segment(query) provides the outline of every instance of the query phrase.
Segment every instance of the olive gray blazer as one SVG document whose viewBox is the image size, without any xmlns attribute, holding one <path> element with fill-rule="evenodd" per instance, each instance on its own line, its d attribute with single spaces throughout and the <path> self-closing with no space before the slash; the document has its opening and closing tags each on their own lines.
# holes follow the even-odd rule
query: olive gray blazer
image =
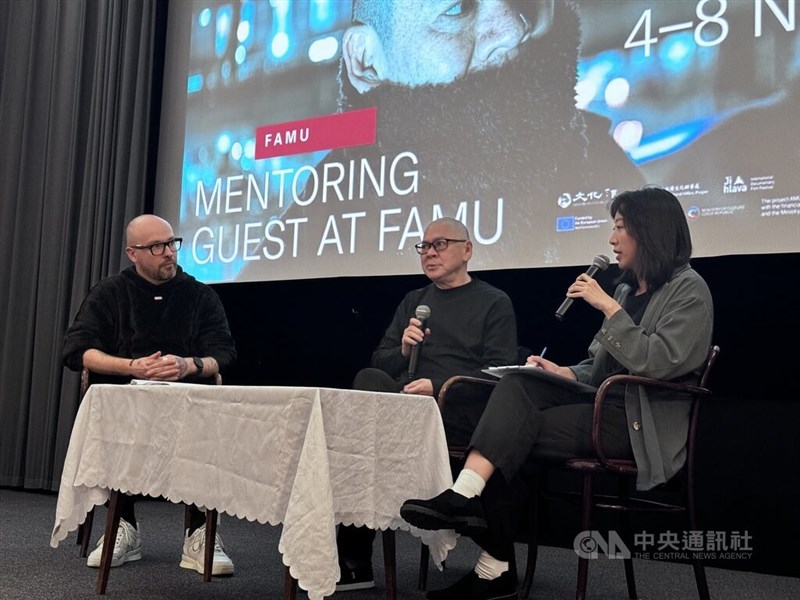
<svg viewBox="0 0 800 600">
<path fill-rule="evenodd" d="M 638 326 L 623 309 L 604 321 L 589 347 L 589 358 L 571 368 L 579 381 L 597 386 L 611 373 L 610 357 L 614 358 L 631 374 L 661 379 L 697 383 L 711 344 L 713 327 L 713 303 L 708 286 L 698 273 L 688 265 L 675 270 L 670 280 L 652 296 Z M 626 385 L 625 406 L 631 444 L 638 471 L 637 489 L 645 490 L 666 482 L 681 468 L 685 461 L 691 398 L 660 390 L 645 390 L 642 386 Z M 621 305 L 631 290 L 630 285 L 622 284 L 615 291 L 614 297 Z"/>
</svg>

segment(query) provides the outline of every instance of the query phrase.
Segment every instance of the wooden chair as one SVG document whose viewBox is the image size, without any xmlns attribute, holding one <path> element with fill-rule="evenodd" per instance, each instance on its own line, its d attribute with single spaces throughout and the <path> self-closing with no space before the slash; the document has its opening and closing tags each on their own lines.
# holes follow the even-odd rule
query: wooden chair
<svg viewBox="0 0 800 600">
<path fill-rule="evenodd" d="M 204 581 L 211 581 L 212 575 L 214 548 L 218 511 L 211 509 L 206 511 L 206 542 L 204 552 Z M 80 556 L 86 559 L 91 533 L 95 511 L 93 507 L 87 514 L 84 522 L 79 525 L 77 533 L 77 542 L 80 546 Z M 80 393 L 80 400 L 82 401 L 90 386 L 92 373 L 88 368 L 84 367 L 81 372 Z M 101 559 L 101 570 L 97 585 L 98 593 L 104 593 L 107 583 L 108 568 L 104 566 Z M 119 491 L 113 490 L 109 501 L 108 520 L 112 520 L 116 511 L 116 502 Z M 222 385 L 222 378 L 219 373 L 200 381 L 216 385 Z M 189 528 L 190 522 L 190 510 L 187 504 L 184 511 L 184 530 Z M 119 522 L 119 517 L 117 514 L 112 531 L 116 531 Z"/>
<path fill-rule="evenodd" d="M 632 375 L 617 375 L 607 378 L 598 389 L 595 400 L 592 437 L 596 455 L 571 459 L 557 467 L 582 474 L 583 488 L 578 498 L 581 504 L 581 531 L 591 531 L 591 509 L 604 509 L 618 512 L 621 516 L 623 533 L 627 528 L 628 515 L 634 511 L 643 512 L 681 513 L 687 515 L 690 529 L 697 530 L 694 493 L 694 455 L 700 398 L 711 394 L 708 384 L 710 373 L 719 353 L 719 346 L 711 346 L 698 385 L 694 386 Z M 603 454 L 600 436 L 600 415 L 609 387 L 627 384 L 640 385 L 688 394 L 693 397 L 687 443 L 687 457 L 683 468 L 673 479 L 681 483 L 681 500 L 673 504 L 632 497 L 628 491 L 628 484 L 637 477 L 637 469 L 634 460 L 609 459 Z M 520 598 L 529 597 L 535 571 L 539 536 L 538 526 L 541 499 L 553 501 L 575 498 L 574 494 L 555 494 L 539 489 L 533 496 L 528 517 L 529 527 L 527 539 L 528 549 L 526 569 L 520 591 Z M 488 397 L 498 380 L 461 376 L 451 377 L 443 386 L 437 399 L 441 411 L 455 410 L 462 398 Z M 620 479 L 618 496 L 595 496 L 592 485 L 594 476 L 599 474 L 615 475 Z M 587 592 L 588 559 L 579 557 L 579 562 L 576 598 L 582 600 Z M 695 557 L 693 564 L 700 599 L 707 600 L 709 595 L 704 569 L 701 561 Z M 425 589 L 427 581 L 428 555 L 423 545 L 419 573 L 419 589 Z M 636 598 L 632 559 L 624 560 L 629 597 Z M 448 446 L 454 468 L 463 459 L 464 447 Z"/>
<path fill-rule="evenodd" d="M 579 495 L 581 510 L 580 531 L 592 531 L 591 511 L 598 509 L 616 512 L 620 518 L 623 536 L 630 530 L 629 517 L 632 513 L 649 513 L 680 514 L 686 517 L 689 530 L 697 531 L 694 489 L 695 467 L 694 463 L 700 399 L 712 395 L 708 384 L 711 371 L 721 349 L 715 344 L 710 349 L 697 386 L 632 375 L 615 375 L 606 379 L 598 389 L 595 399 L 592 430 L 593 456 L 568 459 L 560 468 L 582 475 L 582 491 Z M 684 465 L 668 484 L 675 482 L 680 485 L 679 498 L 673 502 L 657 501 L 632 494 L 628 491 L 638 475 L 635 460 L 610 459 L 605 456 L 600 430 L 600 422 L 604 401 L 610 388 L 629 384 L 690 395 L 693 399 L 687 436 L 687 453 Z M 541 497 L 550 502 L 574 498 L 570 493 L 552 494 L 540 488 L 540 494 L 535 497 L 528 544 L 528 558 L 520 595 L 523 599 L 529 596 L 534 576 L 538 546 L 538 505 Z M 692 561 L 699 598 L 706 600 L 710 598 L 703 562 L 696 553 L 692 553 Z M 614 495 L 597 495 L 593 489 L 594 478 L 600 475 L 610 475 L 618 478 L 618 493 Z M 589 557 L 579 554 L 576 599 L 583 600 L 586 595 Z M 629 598 L 637 598 L 632 558 L 623 559 Z"/>
</svg>

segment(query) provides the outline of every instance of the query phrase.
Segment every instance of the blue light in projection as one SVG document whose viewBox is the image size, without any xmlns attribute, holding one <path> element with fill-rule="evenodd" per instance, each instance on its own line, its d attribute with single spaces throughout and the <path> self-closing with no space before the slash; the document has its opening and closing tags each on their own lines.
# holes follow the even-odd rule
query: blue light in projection
<svg viewBox="0 0 800 600">
<path fill-rule="evenodd" d="M 205 8 L 199 13 L 198 18 L 198 23 L 200 27 L 204 27 L 208 26 L 211 20 L 212 13 L 209 8 Z"/>
<path fill-rule="evenodd" d="M 337 55 L 339 47 L 338 40 L 333 36 L 327 36 L 311 43 L 308 50 L 308 57 L 310 61 L 316 63 L 330 60 Z"/>
<path fill-rule="evenodd" d="M 217 139 L 216 145 L 216 149 L 218 153 L 222 154 L 226 154 L 230 150 L 232 142 L 230 135 L 226 133 L 222 133 Z"/>
<path fill-rule="evenodd" d="M 246 59 L 247 51 L 244 45 L 239 45 L 236 50 L 234 55 L 237 65 L 242 65 Z"/>
<path fill-rule="evenodd" d="M 577 96 L 575 105 L 582 110 L 593 104 L 602 100 L 601 90 L 605 89 L 608 81 L 624 73 L 625 61 L 623 56 L 618 51 L 612 50 L 599 53 L 592 58 L 580 60 L 578 67 L 578 81 L 576 87 Z"/>
<path fill-rule="evenodd" d="M 312 0 L 309 13 L 309 25 L 312 30 L 321 31 L 329 29 L 333 24 L 335 17 L 335 13 L 332 9 L 330 0 Z"/>
<path fill-rule="evenodd" d="M 188 76 L 187 81 L 187 93 L 190 94 L 198 92 L 202 89 L 203 85 L 203 77 L 201 73 L 196 73 Z"/>
<path fill-rule="evenodd" d="M 240 11 L 240 20 L 236 33 L 238 42 L 246 46 L 249 46 L 253 38 L 253 30 L 255 15 L 255 8 L 250 0 L 246 0 L 242 4 Z"/>
<path fill-rule="evenodd" d="M 644 137 L 639 145 L 629 151 L 630 158 L 636 165 L 660 158 L 677 151 L 686 146 L 712 128 L 719 119 L 714 116 L 681 123 L 675 126 Z"/>
<path fill-rule="evenodd" d="M 273 38 L 271 45 L 271 49 L 272 53 L 275 58 L 281 58 L 285 56 L 289 49 L 289 36 L 284 32 L 278 32 Z"/>
<path fill-rule="evenodd" d="M 665 39 L 658 51 L 659 60 L 664 69 L 669 72 L 676 73 L 683 71 L 688 67 L 694 56 L 696 48 L 692 34 L 688 32 L 682 32 L 670 36 Z"/>
<path fill-rule="evenodd" d="M 220 8 L 217 13 L 216 25 L 215 48 L 216 55 L 220 57 L 224 54 L 228 45 L 232 20 L 232 8 L 228 5 Z"/>
<path fill-rule="evenodd" d="M 291 46 L 289 34 L 290 24 L 289 15 L 291 4 L 288 0 L 270 0 L 270 4 L 273 9 L 273 37 L 270 46 L 271 51 L 274 57 L 278 59 L 287 57 Z"/>
</svg>

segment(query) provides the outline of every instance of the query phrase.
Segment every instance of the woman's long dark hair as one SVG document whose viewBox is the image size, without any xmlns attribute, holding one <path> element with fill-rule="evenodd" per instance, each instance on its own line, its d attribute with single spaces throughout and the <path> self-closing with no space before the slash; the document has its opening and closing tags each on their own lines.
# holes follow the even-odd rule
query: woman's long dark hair
<svg viewBox="0 0 800 600">
<path fill-rule="evenodd" d="M 692 251 L 691 238 L 686 218 L 681 205 L 677 198 L 669 191 L 653 186 L 649 186 L 637 190 L 622 192 L 613 199 L 609 209 L 612 219 L 620 216 L 624 219 L 626 231 L 638 242 L 634 268 L 622 272 L 620 281 L 632 285 L 635 289 L 640 281 L 646 281 L 649 291 L 655 291 L 664 285 L 671 277 L 675 268 L 688 264 Z"/>
</svg>

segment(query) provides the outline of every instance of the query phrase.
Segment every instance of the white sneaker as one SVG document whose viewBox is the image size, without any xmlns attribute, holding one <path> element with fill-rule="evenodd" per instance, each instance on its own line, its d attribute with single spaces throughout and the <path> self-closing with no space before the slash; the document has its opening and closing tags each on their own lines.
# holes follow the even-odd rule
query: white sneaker
<svg viewBox="0 0 800 600">
<path fill-rule="evenodd" d="M 126 521 L 124 519 L 120 519 L 111 562 L 111 567 L 118 567 L 126 562 L 138 560 L 142 557 L 139 531 Z M 103 549 L 103 536 L 98 541 L 96 547 L 89 555 L 87 559 L 87 566 L 94 568 L 99 568 Z"/>
<path fill-rule="evenodd" d="M 183 547 L 183 552 L 180 566 L 188 569 L 192 569 L 202 574 L 204 571 L 204 558 L 206 534 L 206 528 L 204 524 L 189 536 L 187 529 Z M 232 575 L 234 571 L 234 564 L 224 551 L 224 546 L 220 536 L 216 533 L 215 540 L 212 570 L 212 575 Z"/>
</svg>

